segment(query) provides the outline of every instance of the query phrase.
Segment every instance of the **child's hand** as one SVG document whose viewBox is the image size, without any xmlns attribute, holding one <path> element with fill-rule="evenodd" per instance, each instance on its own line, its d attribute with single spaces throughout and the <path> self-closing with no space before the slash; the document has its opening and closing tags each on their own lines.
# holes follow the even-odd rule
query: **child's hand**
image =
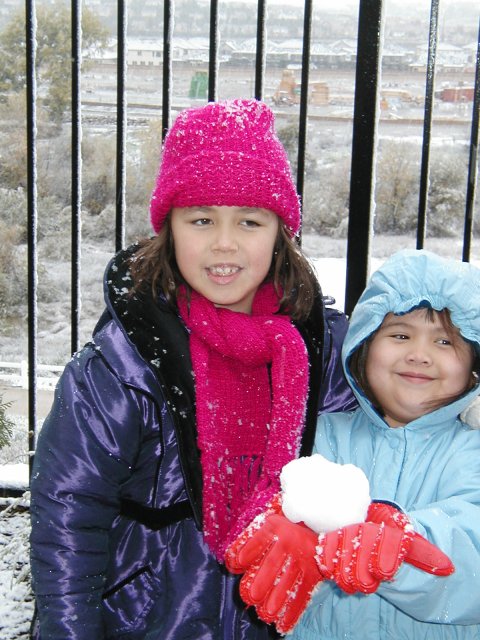
<svg viewBox="0 0 480 640">
<path fill-rule="evenodd" d="M 260 618 L 268 623 L 274 623 L 279 633 L 286 633 L 292 629 L 307 606 L 317 585 L 324 579 L 332 579 L 347 593 L 373 593 L 383 581 L 392 579 L 404 560 L 425 571 L 439 575 L 449 575 L 454 569 L 449 559 L 436 547 L 414 531 L 406 515 L 389 503 L 369 502 L 368 481 L 364 481 L 357 471 L 353 482 L 343 479 L 344 474 L 351 480 L 352 465 L 336 465 L 317 455 L 309 459 L 295 460 L 283 469 L 283 496 L 277 496 L 264 514 L 256 518 L 227 550 L 225 560 L 227 568 L 234 573 L 245 573 L 240 582 L 240 595 L 247 605 L 254 605 Z M 336 490 L 312 500 L 312 486 L 322 486 L 322 482 L 312 482 L 311 473 L 336 474 Z M 333 531 L 322 533 L 318 539 L 315 528 L 326 523 L 337 523 Z M 362 503 L 352 505 L 350 491 L 342 491 L 342 485 L 350 488 L 353 484 L 357 490 L 355 503 Z M 293 522 L 284 515 L 283 508 L 288 512 Z M 341 495 L 347 495 L 348 501 L 341 500 Z"/>
<path fill-rule="evenodd" d="M 451 575 L 455 570 L 454 566 L 449 557 L 436 546 L 418 533 L 414 531 L 412 540 L 405 558 L 406 562 L 424 571 L 434 575 L 445 576 Z M 411 526 L 407 515 L 401 511 L 389 502 L 373 501 L 369 507 L 366 520 L 370 522 L 383 523 L 388 526 L 404 529 Z"/>
<path fill-rule="evenodd" d="M 340 589 L 349 594 L 360 592 L 367 594 L 375 592 L 383 580 L 391 580 L 404 560 L 414 533 L 370 522 L 365 522 L 347 526 L 319 536 L 316 559 L 321 573 L 327 579 L 334 580 Z"/>
<path fill-rule="evenodd" d="M 369 508 L 366 522 L 348 526 L 320 536 L 316 558 L 321 572 L 325 578 L 334 580 L 343 591 L 350 594 L 358 592 L 367 594 L 375 592 L 382 581 L 392 580 L 401 565 L 405 561 L 424 571 L 437 575 L 450 575 L 455 569 L 447 556 L 434 545 L 414 531 L 406 515 L 389 503 L 372 503 Z"/>
<path fill-rule="evenodd" d="M 228 569 L 232 573 L 242 573 L 252 564 L 258 562 L 267 549 L 269 544 L 268 540 L 264 540 L 261 535 L 257 535 L 264 525 L 266 519 L 273 514 L 277 514 L 282 513 L 281 498 L 280 494 L 277 494 L 269 505 L 267 505 L 265 512 L 255 518 L 227 549 L 225 555 L 225 563 Z"/>
<path fill-rule="evenodd" d="M 315 551 L 318 541 L 317 534 L 304 525 L 293 523 L 280 512 L 271 512 L 260 522 L 252 523 L 242 535 L 231 545 L 226 554 L 226 567 L 234 573 L 245 571 L 240 583 L 240 594 L 246 605 L 255 605 L 259 618 L 268 623 L 274 623 L 278 631 L 283 634 L 291 630 L 307 606 L 316 586 L 322 579 L 315 560 Z"/>
</svg>

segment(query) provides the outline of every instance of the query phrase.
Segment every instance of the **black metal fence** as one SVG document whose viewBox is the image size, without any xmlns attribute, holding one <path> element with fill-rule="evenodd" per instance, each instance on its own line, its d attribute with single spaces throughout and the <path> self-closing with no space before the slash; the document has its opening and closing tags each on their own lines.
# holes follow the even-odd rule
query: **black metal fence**
<svg viewBox="0 0 480 640">
<path fill-rule="evenodd" d="M 379 88 L 382 54 L 382 35 L 384 8 L 382 0 L 359 0 L 358 25 L 351 162 L 349 224 L 348 228 L 345 309 L 347 313 L 351 311 L 366 282 L 368 272 L 373 225 L 372 218 L 375 181 L 376 135 L 379 117 Z M 30 450 L 34 449 L 34 433 L 37 420 L 37 291 L 36 101 L 35 58 L 36 25 L 34 0 L 26 0 L 28 188 L 28 271 L 29 275 L 28 332 Z M 71 341 L 72 354 L 79 346 L 80 272 L 81 160 L 81 21 L 82 5 L 79 0 L 72 0 L 72 149 L 71 162 L 72 176 L 71 211 L 72 256 Z M 126 142 L 127 103 L 126 98 L 127 0 L 117 0 L 117 55 L 116 146 L 116 249 L 122 248 L 125 234 Z M 431 0 L 424 102 L 423 135 L 418 215 L 417 248 L 423 248 L 425 237 L 435 70 L 439 24 L 439 0 Z M 468 261 L 470 257 L 478 159 L 479 108 L 480 102 L 480 31 L 479 27 L 475 64 L 474 92 L 471 113 L 471 125 L 463 245 L 463 259 Z M 303 11 L 303 44 L 301 60 L 301 89 L 298 111 L 299 138 L 298 142 L 297 185 L 301 196 L 304 189 L 306 136 L 309 113 L 308 90 L 311 57 L 313 0 L 305 0 Z M 173 0 L 163 0 L 163 85 L 157 96 L 162 110 L 162 130 L 165 135 L 171 120 L 172 100 L 172 37 L 175 6 Z M 267 40 L 266 15 L 266 0 L 258 0 L 257 5 L 255 72 L 253 97 L 264 99 L 264 77 Z M 218 91 L 219 30 L 218 26 L 219 0 L 210 0 L 210 11 L 208 71 L 208 101 L 216 100 Z"/>
</svg>

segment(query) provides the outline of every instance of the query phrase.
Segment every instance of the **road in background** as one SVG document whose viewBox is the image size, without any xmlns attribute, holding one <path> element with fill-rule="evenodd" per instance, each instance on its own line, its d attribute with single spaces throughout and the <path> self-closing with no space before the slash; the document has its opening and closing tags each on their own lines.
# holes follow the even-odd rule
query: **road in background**
<svg viewBox="0 0 480 640">
<path fill-rule="evenodd" d="M 11 415 L 16 415 L 28 417 L 28 390 L 18 387 L 10 386 L 4 382 L 0 382 L 0 396 L 2 399 L 2 403 L 11 403 L 11 405 L 6 412 Z M 51 390 L 37 389 L 37 418 L 44 419 L 50 410 L 55 392 Z"/>
</svg>

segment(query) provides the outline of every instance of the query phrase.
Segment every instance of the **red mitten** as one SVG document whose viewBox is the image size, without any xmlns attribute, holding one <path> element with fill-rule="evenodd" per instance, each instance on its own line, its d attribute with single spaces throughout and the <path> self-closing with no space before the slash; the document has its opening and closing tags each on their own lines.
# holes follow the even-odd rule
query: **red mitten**
<svg viewBox="0 0 480 640">
<path fill-rule="evenodd" d="M 392 579 L 405 557 L 410 545 L 413 535 L 413 531 L 404 530 L 370 522 L 350 525 L 342 528 L 319 536 L 316 559 L 321 573 L 326 578 L 334 580 L 341 589 L 350 594 L 360 592 L 368 594 L 376 591 L 381 581 Z"/>
<path fill-rule="evenodd" d="M 274 514 L 282 513 L 281 504 L 281 495 L 277 494 L 270 504 L 266 508 L 265 512 L 255 518 L 227 549 L 225 555 L 225 563 L 228 570 L 232 573 L 243 573 L 252 563 L 257 563 L 266 551 L 270 543 L 270 541 L 261 536 L 255 535 L 262 527 L 267 517 Z"/>
<path fill-rule="evenodd" d="M 404 561 L 434 575 L 449 576 L 455 569 L 449 558 L 439 549 L 414 530 L 407 516 L 391 503 L 374 502 L 369 506 L 366 522 L 352 525 L 319 536 L 319 544 L 316 558 L 321 572 L 325 578 L 334 580 L 341 589 L 350 594 L 360 591 L 367 594 L 375 592 L 382 581 L 392 580 L 399 567 Z"/>
<path fill-rule="evenodd" d="M 412 540 L 405 558 L 406 562 L 428 573 L 441 576 L 447 576 L 452 574 L 455 570 L 454 566 L 449 557 L 445 554 L 436 546 L 418 533 L 414 531 Z M 385 525 L 395 527 L 402 529 L 411 525 L 407 516 L 393 505 L 386 502 L 374 501 L 369 506 L 366 520 L 372 522 L 379 523 L 383 522 Z"/>
<path fill-rule="evenodd" d="M 226 552 L 226 566 L 230 571 L 246 570 L 240 582 L 240 594 L 246 605 L 255 605 L 260 618 L 268 623 L 274 623 L 279 633 L 286 633 L 292 629 L 307 606 L 315 587 L 322 579 L 315 561 L 315 550 L 318 540 L 317 535 L 303 524 L 293 523 L 280 513 L 274 513 L 267 516 L 262 524 L 250 530 L 248 540 L 243 533 Z"/>
</svg>

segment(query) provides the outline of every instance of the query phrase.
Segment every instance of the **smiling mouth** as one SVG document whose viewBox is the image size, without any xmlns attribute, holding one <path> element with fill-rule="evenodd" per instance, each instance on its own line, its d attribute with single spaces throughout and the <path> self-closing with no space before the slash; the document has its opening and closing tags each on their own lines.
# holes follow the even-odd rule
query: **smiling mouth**
<svg viewBox="0 0 480 640">
<path fill-rule="evenodd" d="M 404 372 L 399 374 L 401 378 L 411 381 L 415 383 L 416 382 L 420 383 L 425 382 L 430 382 L 435 379 L 433 378 L 425 375 L 412 372 Z"/>
<path fill-rule="evenodd" d="M 230 276 L 235 274 L 240 271 L 240 267 L 236 266 L 226 265 L 221 265 L 217 266 L 213 266 L 208 268 L 208 270 L 212 275 L 217 276 Z"/>
</svg>

